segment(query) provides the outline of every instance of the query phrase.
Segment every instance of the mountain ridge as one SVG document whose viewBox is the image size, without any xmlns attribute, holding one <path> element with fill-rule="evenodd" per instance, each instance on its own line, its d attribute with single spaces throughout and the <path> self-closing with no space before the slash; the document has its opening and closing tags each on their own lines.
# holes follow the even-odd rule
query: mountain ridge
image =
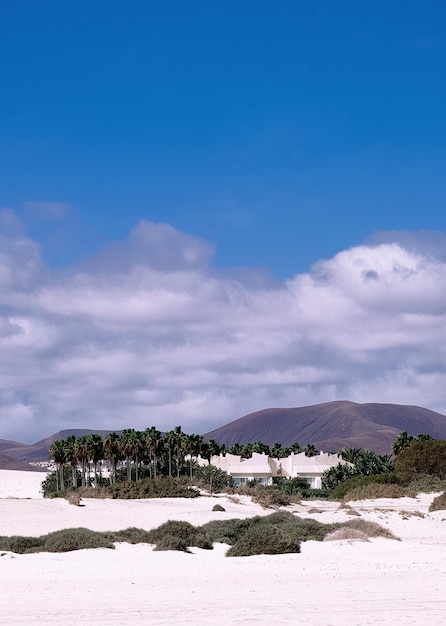
<svg viewBox="0 0 446 626">
<path fill-rule="evenodd" d="M 205 440 L 211 438 L 230 447 L 234 443 L 244 444 L 259 440 L 268 445 L 278 442 L 283 446 L 288 446 L 297 441 L 300 445 L 313 444 L 319 451 L 336 452 L 343 447 L 367 448 L 379 454 L 391 454 L 392 443 L 401 431 L 407 431 L 410 435 L 427 434 L 439 439 L 446 439 L 446 416 L 422 407 L 406 405 L 375 403 L 356 403 L 349 401 L 338 400 L 309 406 L 285 408 L 266 408 L 243 416 L 203 435 Z M 61 430 L 32 444 L 0 439 L 0 469 L 13 468 L 14 462 L 17 469 L 34 469 L 28 462 L 49 460 L 48 451 L 53 441 L 66 438 L 71 435 L 78 437 L 89 434 L 98 434 L 104 437 L 113 430 L 103 429 L 79 429 L 73 428 Z"/>
</svg>

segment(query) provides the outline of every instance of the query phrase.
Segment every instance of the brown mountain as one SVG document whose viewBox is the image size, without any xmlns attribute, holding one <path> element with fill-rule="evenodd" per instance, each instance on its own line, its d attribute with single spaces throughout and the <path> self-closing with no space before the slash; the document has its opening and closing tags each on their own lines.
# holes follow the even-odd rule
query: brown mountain
<svg viewBox="0 0 446 626">
<path fill-rule="evenodd" d="M 261 410 L 247 415 L 205 434 L 205 439 L 212 438 L 229 446 L 235 443 L 247 443 L 259 440 L 269 445 L 278 442 L 286 447 L 297 441 L 300 445 L 313 444 L 321 451 L 337 451 L 344 446 L 367 448 L 379 454 L 391 453 L 392 444 L 399 432 L 406 431 L 411 435 L 428 434 L 435 438 L 446 439 L 446 416 L 421 407 L 401 405 L 371 403 L 361 404 L 345 401 L 337 401 L 298 408 L 273 408 Z"/>
<path fill-rule="evenodd" d="M 25 461 L 21 461 L 1 453 L 0 454 L 0 469 L 14 470 L 27 471 L 38 471 L 42 472 L 46 470 L 37 466 L 33 466 Z"/>
<path fill-rule="evenodd" d="M 4 456 L 17 461 L 24 462 L 37 461 L 48 461 L 49 457 L 48 452 L 51 445 L 55 440 L 65 439 L 69 436 L 81 437 L 90 434 L 98 434 L 103 438 L 112 431 L 108 430 L 76 429 L 66 429 L 53 434 L 33 444 L 28 444 L 4 440 L 0 440 L 0 469 L 15 469 L 6 467 L 2 458 Z M 33 469 L 33 466 L 29 466 L 28 469 Z M 119 433 L 122 431 L 116 431 Z"/>
</svg>

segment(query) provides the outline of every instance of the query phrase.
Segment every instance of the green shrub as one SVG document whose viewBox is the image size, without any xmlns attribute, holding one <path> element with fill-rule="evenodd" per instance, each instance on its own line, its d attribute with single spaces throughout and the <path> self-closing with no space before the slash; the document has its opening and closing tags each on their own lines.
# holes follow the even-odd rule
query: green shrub
<svg viewBox="0 0 446 626">
<path fill-rule="evenodd" d="M 431 504 L 428 511 L 446 510 L 446 492 L 443 492 L 443 493 L 436 497 L 434 499 Z"/>
<path fill-rule="evenodd" d="M 426 475 L 434 476 L 440 479 L 446 478 L 446 441 L 433 439 L 415 439 L 398 454 L 395 466 L 397 474 L 405 480 L 409 480 Z"/>
<path fill-rule="evenodd" d="M 159 540 L 154 548 L 154 551 L 166 551 L 173 550 L 178 551 L 189 552 L 188 546 L 186 540 L 176 535 L 166 534 Z"/>
<path fill-rule="evenodd" d="M 208 535 L 213 543 L 218 542 L 233 545 L 238 538 L 247 530 L 252 523 L 252 519 L 245 519 L 233 518 L 235 519 L 223 520 L 214 520 L 207 523 L 201 527 Z"/>
<path fill-rule="evenodd" d="M 212 549 L 212 541 L 209 535 L 203 527 L 195 527 L 187 522 L 181 521 L 169 520 L 157 528 L 148 532 L 148 537 L 149 543 L 156 544 L 161 544 L 166 536 L 170 536 L 177 537 L 185 542 L 187 547 L 196 547 L 206 549 Z"/>
<path fill-rule="evenodd" d="M 147 543 L 151 543 L 149 535 L 149 531 L 138 528 L 132 527 L 123 530 L 112 532 L 103 533 L 104 536 L 112 542 L 123 542 L 132 544 Z"/>
<path fill-rule="evenodd" d="M 142 479 L 136 482 L 126 481 L 120 483 L 116 483 L 107 490 L 112 498 L 117 499 L 152 498 L 176 497 L 189 498 L 194 498 L 199 496 L 199 492 L 188 484 L 188 478 L 159 477 L 155 479 L 148 478 Z"/>
<path fill-rule="evenodd" d="M 103 533 L 98 532 L 83 528 L 71 528 L 54 532 L 47 535 L 44 544 L 44 550 L 48 552 L 66 552 L 75 550 L 97 548 L 114 548 L 113 543 L 106 538 Z"/>
<path fill-rule="evenodd" d="M 280 527 L 272 525 L 267 527 L 265 525 L 253 524 L 234 544 L 228 551 L 226 556 L 248 556 L 262 554 L 271 554 L 300 553 L 300 542 L 292 535 L 288 533 Z"/>
<path fill-rule="evenodd" d="M 0 538 L 0 550 L 3 550 L 20 554 L 29 553 L 39 551 L 43 547 L 44 541 L 39 537 L 15 536 L 4 536 Z"/>
<path fill-rule="evenodd" d="M 386 473 L 384 474 L 380 474 L 367 476 L 359 474 L 351 477 L 342 482 L 331 491 L 330 498 L 336 500 L 349 499 L 348 493 L 359 487 L 365 487 L 371 484 L 385 485 L 388 484 L 401 484 L 401 482 L 395 474 L 391 473 Z"/>
<path fill-rule="evenodd" d="M 195 470 L 193 480 L 193 484 L 199 488 L 214 493 L 220 493 L 224 491 L 228 492 L 234 490 L 234 482 L 233 477 L 226 472 L 212 465 L 202 466 L 203 467 L 198 466 Z"/>
</svg>

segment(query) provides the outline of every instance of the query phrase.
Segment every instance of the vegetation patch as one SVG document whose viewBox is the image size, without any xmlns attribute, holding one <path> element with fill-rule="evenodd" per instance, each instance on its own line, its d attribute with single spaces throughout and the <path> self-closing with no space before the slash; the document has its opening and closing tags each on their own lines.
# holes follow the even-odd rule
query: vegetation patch
<svg viewBox="0 0 446 626">
<path fill-rule="evenodd" d="M 336 530 L 332 532 L 327 534 L 324 538 L 323 542 L 330 541 L 353 540 L 357 540 L 361 541 L 368 542 L 369 540 L 366 534 L 362 530 L 347 527 L 343 527 Z"/>
<path fill-rule="evenodd" d="M 43 551 L 50 552 L 65 552 L 84 549 L 103 548 L 114 548 L 113 542 L 111 542 L 105 537 L 103 533 L 97 532 L 84 528 L 71 528 L 54 532 L 47 535 L 44 542 Z"/>
<path fill-rule="evenodd" d="M 300 495 L 298 494 L 291 495 L 286 493 L 278 487 L 278 485 L 265 486 L 254 483 L 255 484 L 244 486 L 239 488 L 239 493 L 243 495 L 247 495 L 251 497 L 253 501 L 265 508 L 275 508 L 289 505 L 293 503 L 300 503 Z"/>
<path fill-rule="evenodd" d="M 234 544 L 227 552 L 227 556 L 249 556 L 263 554 L 273 554 L 296 553 L 300 553 L 300 542 L 295 536 L 279 526 L 272 526 L 266 530 L 262 525 L 256 524 L 252 524 L 248 529 Z"/>
<path fill-rule="evenodd" d="M 225 509 L 222 505 L 218 504 L 216 504 L 212 507 L 212 511 L 215 512 L 224 512 L 225 510 Z"/>
<path fill-rule="evenodd" d="M 396 536 L 389 530 L 375 522 L 365 520 L 360 518 L 354 520 L 350 520 L 341 526 L 347 528 L 357 530 L 363 532 L 369 538 L 384 538 L 396 540 L 400 541 L 400 539 Z"/>
<path fill-rule="evenodd" d="M 382 484 L 371 482 L 372 483 L 357 487 L 346 493 L 345 498 L 348 501 L 368 500 L 370 499 L 387 498 L 416 497 L 417 494 L 408 488 L 400 485 L 391 483 L 387 484 Z"/>
<path fill-rule="evenodd" d="M 446 510 L 446 491 L 439 495 L 440 496 L 435 497 L 429 508 L 429 511 Z"/>
<path fill-rule="evenodd" d="M 355 489 L 361 487 L 366 487 L 370 485 L 374 485 L 401 484 L 394 473 L 389 473 L 387 474 L 378 474 L 369 476 L 363 475 L 355 475 L 338 484 L 331 492 L 330 499 L 337 500 L 350 499 L 349 494 Z"/>
<path fill-rule="evenodd" d="M 186 549 L 190 547 L 196 547 L 204 549 L 212 549 L 212 540 L 204 527 L 195 527 L 187 522 L 174 520 L 166 522 L 159 527 L 148 532 L 148 542 L 152 544 L 156 544 L 156 550 L 184 549 L 182 547 L 176 548 L 171 547 L 175 543 L 172 538 L 177 538 L 179 547 L 185 545 Z"/>
</svg>

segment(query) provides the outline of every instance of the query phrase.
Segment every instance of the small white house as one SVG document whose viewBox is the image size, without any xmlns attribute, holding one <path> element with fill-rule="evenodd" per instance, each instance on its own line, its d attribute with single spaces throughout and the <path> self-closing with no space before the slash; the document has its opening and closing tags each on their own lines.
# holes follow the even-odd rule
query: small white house
<svg viewBox="0 0 446 626">
<path fill-rule="evenodd" d="M 310 487 L 318 489 L 322 487 L 322 477 L 324 472 L 328 469 L 341 463 L 346 463 L 339 455 L 320 452 L 319 454 L 312 457 L 307 457 L 304 452 L 293 454 L 281 460 L 281 476 L 288 478 L 293 478 L 300 477 L 306 479 Z"/>
<path fill-rule="evenodd" d="M 233 477 L 235 485 L 242 485 L 253 480 L 264 485 L 271 485 L 273 481 L 273 477 L 277 475 L 277 460 L 273 459 L 262 453 L 258 453 L 254 452 L 251 458 L 245 459 L 238 455 L 229 454 L 212 457 L 210 463 L 216 467 L 225 471 Z M 199 465 L 204 465 L 208 462 L 200 458 L 198 459 Z"/>
</svg>

